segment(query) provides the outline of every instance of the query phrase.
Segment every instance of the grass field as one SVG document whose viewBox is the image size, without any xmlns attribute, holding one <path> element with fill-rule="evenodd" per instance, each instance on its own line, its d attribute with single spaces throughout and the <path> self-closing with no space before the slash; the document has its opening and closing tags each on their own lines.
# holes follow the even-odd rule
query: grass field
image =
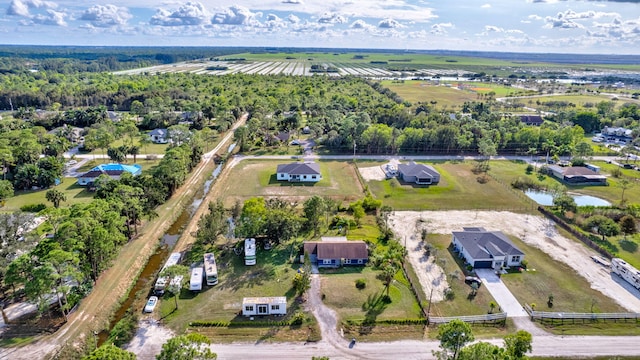
<svg viewBox="0 0 640 360">
<path fill-rule="evenodd" d="M 489 210 L 506 209 L 525 211 L 530 209 L 531 205 L 506 186 L 501 184 L 489 177 L 486 183 L 479 182 L 478 178 L 483 176 L 472 173 L 474 162 L 448 162 L 438 162 L 430 164 L 441 173 L 441 179 L 439 185 L 429 186 L 418 186 L 402 183 L 395 179 L 376 181 L 368 181 L 367 184 L 374 195 L 386 205 L 390 206 L 397 210 L 443 210 L 466 209 L 485 209 Z M 357 164 L 361 167 L 377 166 L 381 163 L 367 162 Z M 492 166 L 498 161 L 492 161 Z"/>
<path fill-rule="evenodd" d="M 608 102 L 612 100 L 611 96 L 594 94 L 595 95 L 575 95 L 569 94 L 567 95 L 563 95 L 543 96 L 532 98 L 534 105 L 538 102 L 543 103 L 553 101 L 558 101 L 567 102 L 573 104 L 578 108 L 585 108 L 585 103 L 594 105 L 600 102 L 604 101 Z M 636 100 L 620 97 L 619 100 L 614 102 L 616 109 L 627 103 L 638 103 Z M 585 109 L 597 112 L 592 106 Z"/>
<path fill-rule="evenodd" d="M 238 200 L 243 201 L 251 197 L 259 196 L 268 197 L 279 197 L 302 203 L 307 198 L 314 195 L 327 196 L 339 201 L 351 202 L 363 196 L 363 192 L 352 164 L 348 162 L 326 161 L 318 161 L 323 179 L 316 183 L 289 183 L 276 180 L 276 169 L 278 164 L 291 162 L 291 160 L 275 161 L 244 160 L 230 170 L 230 174 L 220 186 L 226 196 L 223 201 L 226 207 L 230 207 Z"/>
<path fill-rule="evenodd" d="M 133 144 L 140 147 L 140 154 L 153 154 L 164 154 L 169 144 L 159 144 L 153 143 L 142 145 L 138 139 L 134 139 Z M 91 151 L 82 154 L 97 155 L 103 155 L 103 151 L 106 156 L 106 149 L 95 149 Z M 108 146 L 113 147 L 118 147 L 124 144 L 124 139 L 117 139 Z M 217 139 L 214 139 L 208 143 L 211 147 L 215 146 Z"/>
<path fill-rule="evenodd" d="M 16 191 L 14 196 L 6 200 L 4 207 L 0 208 L 0 211 L 7 212 L 11 212 L 19 210 L 21 206 L 27 205 L 38 204 L 42 203 L 48 206 L 53 206 L 46 198 L 46 192 L 51 189 L 43 189 L 41 190 Z M 61 202 L 61 207 L 64 207 L 79 203 L 85 203 L 89 202 L 93 199 L 94 193 L 87 191 L 85 187 L 77 185 L 75 178 L 63 178 L 62 183 L 52 188 L 54 188 L 64 193 L 66 197 L 66 201 Z"/>
</svg>

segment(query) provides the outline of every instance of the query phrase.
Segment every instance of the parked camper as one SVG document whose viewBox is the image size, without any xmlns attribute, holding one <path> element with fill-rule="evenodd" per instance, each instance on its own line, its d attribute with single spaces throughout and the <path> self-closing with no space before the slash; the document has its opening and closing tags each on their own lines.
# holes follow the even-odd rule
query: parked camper
<svg viewBox="0 0 640 360">
<path fill-rule="evenodd" d="M 215 261 L 214 253 L 205 253 L 204 256 L 204 267 L 206 284 L 210 286 L 218 284 L 218 276 L 217 265 Z"/>
<path fill-rule="evenodd" d="M 194 291 L 201 291 L 202 289 L 203 277 L 203 268 L 201 267 L 196 267 L 192 269 L 191 273 L 189 290 Z"/>
<path fill-rule="evenodd" d="M 255 265 L 256 263 L 256 240 L 253 238 L 247 238 L 244 242 L 245 264 L 246 265 Z"/>
<path fill-rule="evenodd" d="M 619 276 L 630 284 L 637 289 L 640 290 L 640 272 L 634 267 L 627 263 L 623 260 L 619 258 L 613 258 L 611 261 L 611 271 Z"/>
<path fill-rule="evenodd" d="M 158 294 L 163 294 L 165 290 L 167 285 L 169 284 L 170 280 L 169 278 L 164 276 L 159 276 L 154 286 L 154 291 Z M 181 253 L 177 252 L 178 253 L 172 253 L 169 257 L 167 261 L 163 266 L 159 273 L 161 273 L 171 266 L 177 265 L 181 257 Z"/>
</svg>

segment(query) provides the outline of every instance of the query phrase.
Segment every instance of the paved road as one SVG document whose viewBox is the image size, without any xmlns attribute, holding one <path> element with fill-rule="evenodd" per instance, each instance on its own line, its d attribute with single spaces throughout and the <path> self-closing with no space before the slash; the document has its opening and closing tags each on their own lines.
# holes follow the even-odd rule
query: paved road
<svg viewBox="0 0 640 360">
<path fill-rule="evenodd" d="M 495 273 L 493 269 L 475 269 L 476 273 L 481 280 L 483 284 L 491 294 L 500 307 L 502 311 L 506 312 L 508 317 L 527 317 L 528 315 L 521 305 L 502 281 Z"/>
</svg>

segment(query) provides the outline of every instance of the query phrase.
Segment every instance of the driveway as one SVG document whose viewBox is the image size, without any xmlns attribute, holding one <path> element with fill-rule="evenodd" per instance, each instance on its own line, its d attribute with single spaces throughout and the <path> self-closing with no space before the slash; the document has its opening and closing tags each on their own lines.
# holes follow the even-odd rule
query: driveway
<svg viewBox="0 0 640 360">
<path fill-rule="evenodd" d="M 523 308 L 522 306 L 513 295 L 498 276 L 496 275 L 492 269 L 476 269 L 475 272 L 482 281 L 483 284 L 491 294 L 503 312 L 506 312 L 508 317 L 514 317 L 529 316 Z"/>
</svg>

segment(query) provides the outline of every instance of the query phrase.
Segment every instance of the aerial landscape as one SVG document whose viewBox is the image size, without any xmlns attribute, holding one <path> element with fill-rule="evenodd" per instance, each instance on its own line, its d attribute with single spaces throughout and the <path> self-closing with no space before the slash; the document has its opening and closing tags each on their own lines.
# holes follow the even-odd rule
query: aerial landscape
<svg viewBox="0 0 640 360">
<path fill-rule="evenodd" d="M 517 0 L 428 2 L 418 0 L 322 2 L 297 0 L 216 2 L 86 1 L 2 0 L 0 58 L 0 359 L 497 359 L 640 359 L 640 308 L 640 1 Z"/>
</svg>

